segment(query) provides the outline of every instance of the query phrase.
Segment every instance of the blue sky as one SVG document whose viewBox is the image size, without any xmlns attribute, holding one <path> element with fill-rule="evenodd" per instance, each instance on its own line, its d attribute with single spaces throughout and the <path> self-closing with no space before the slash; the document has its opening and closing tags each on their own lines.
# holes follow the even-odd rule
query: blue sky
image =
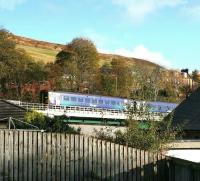
<svg viewBox="0 0 200 181">
<path fill-rule="evenodd" d="M 200 69 L 200 0 L 73 0 L 0 0 L 0 26 L 1 26 L 16 34 L 41 40 L 65 44 L 71 41 L 73 38 L 81 36 L 92 39 L 100 52 L 109 53 L 114 53 L 127 56 L 142 58 L 176 69 L 186 68 L 193 69 Z"/>
</svg>

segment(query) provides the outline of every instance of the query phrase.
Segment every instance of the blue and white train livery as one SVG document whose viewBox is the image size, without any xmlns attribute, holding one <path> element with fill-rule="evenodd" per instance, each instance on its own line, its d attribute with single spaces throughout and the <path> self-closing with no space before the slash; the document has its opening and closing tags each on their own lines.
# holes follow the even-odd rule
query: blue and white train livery
<svg viewBox="0 0 200 181">
<path fill-rule="evenodd" d="M 114 97 L 101 96 L 93 95 L 82 94 L 66 92 L 49 92 L 48 95 L 49 100 L 49 104 L 61 106 L 71 106 L 90 107 L 101 108 L 106 109 L 110 109 L 123 110 L 128 101 L 129 100 L 125 99 Z"/>
<path fill-rule="evenodd" d="M 67 92 L 55 92 L 51 91 L 49 92 L 48 93 L 48 101 L 50 105 L 64 106 L 68 107 L 72 106 L 85 107 L 90 107 L 106 109 L 123 110 L 127 109 L 127 106 L 130 105 L 136 106 L 138 110 L 139 109 L 143 106 L 147 106 L 150 112 L 156 112 L 165 113 L 170 112 L 174 109 L 176 108 L 177 104 L 173 103 L 161 102 L 154 102 L 134 101 L 129 99 L 125 99 L 116 97 L 101 96 L 95 95 L 83 94 Z"/>
<path fill-rule="evenodd" d="M 146 104 L 148 107 L 150 112 L 156 112 L 163 113 L 167 113 L 171 112 L 176 108 L 178 104 L 174 103 L 162 102 L 146 102 Z"/>
</svg>

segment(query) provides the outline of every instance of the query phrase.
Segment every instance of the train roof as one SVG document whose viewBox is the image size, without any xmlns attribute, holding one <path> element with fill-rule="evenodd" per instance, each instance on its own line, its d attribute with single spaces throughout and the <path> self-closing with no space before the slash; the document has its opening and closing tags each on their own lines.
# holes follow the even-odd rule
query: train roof
<svg viewBox="0 0 200 181">
<path fill-rule="evenodd" d="M 90 94 L 85 94 L 73 92 L 57 91 L 47 91 L 49 92 L 60 93 L 73 94 L 83 95 L 87 96 L 91 96 L 104 97 L 109 98 L 122 99 L 128 99 L 126 98 L 115 97 L 109 96 L 100 95 Z"/>
</svg>

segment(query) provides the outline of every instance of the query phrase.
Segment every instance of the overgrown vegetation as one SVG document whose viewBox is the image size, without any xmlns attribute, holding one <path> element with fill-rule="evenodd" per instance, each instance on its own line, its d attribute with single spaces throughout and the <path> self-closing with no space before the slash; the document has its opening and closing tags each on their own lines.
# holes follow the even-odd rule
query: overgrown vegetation
<svg viewBox="0 0 200 181">
<path fill-rule="evenodd" d="M 135 114 L 139 114 L 132 109 L 128 111 L 130 112 L 129 119 L 127 120 L 128 124 L 127 129 L 126 128 L 124 132 L 120 130 L 113 133 L 113 132 L 112 128 L 99 131 L 95 131 L 97 139 L 102 139 L 116 143 L 120 144 L 125 145 L 139 149 L 147 150 L 152 151 L 160 151 L 167 148 L 167 144 L 173 141 L 179 137 L 180 137 L 181 133 L 181 127 L 176 127 L 176 128 L 172 126 L 172 120 L 173 116 L 171 115 L 167 117 L 162 121 L 157 121 L 151 117 L 145 112 L 140 115 L 146 118 L 145 121 L 141 121 L 135 120 Z"/>
<path fill-rule="evenodd" d="M 71 127 L 66 123 L 63 120 L 65 119 L 62 117 L 54 117 L 52 118 L 45 116 L 41 113 L 36 112 L 34 111 L 30 111 L 32 112 L 27 112 L 25 116 L 25 122 L 26 122 L 33 125 L 38 127 L 41 130 L 45 130 L 47 132 L 67 133 L 72 134 L 80 134 L 80 129 L 75 129 Z"/>
</svg>

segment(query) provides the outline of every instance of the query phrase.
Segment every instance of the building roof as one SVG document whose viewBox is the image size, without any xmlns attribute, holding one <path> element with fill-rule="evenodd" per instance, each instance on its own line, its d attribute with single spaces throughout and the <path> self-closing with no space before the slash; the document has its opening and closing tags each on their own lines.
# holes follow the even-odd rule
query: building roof
<svg viewBox="0 0 200 181">
<path fill-rule="evenodd" d="M 184 131 L 200 131 L 200 88 L 199 88 L 196 90 L 186 99 L 174 110 L 173 120 L 173 124 L 176 125 L 182 125 Z"/>
<path fill-rule="evenodd" d="M 188 149 L 185 149 L 181 150 L 171 150 L 167 151 L 166 156 L 169 156 L 170 157 L 179 159 L 195 163 L 200 163 L 200 149 L 196 150 Z"/>
<path fill-rule="evenodd" d="M 26 109 L 25 109 L 21 107 L 16 105 L 4 100 L 0 100 L 0 122 L 2 119 L 2 122 L 4 118 L 7 118 L 12 117 L 18 119 L 24 119 L 25 113 L 26 113 Z"/>
</svg>

